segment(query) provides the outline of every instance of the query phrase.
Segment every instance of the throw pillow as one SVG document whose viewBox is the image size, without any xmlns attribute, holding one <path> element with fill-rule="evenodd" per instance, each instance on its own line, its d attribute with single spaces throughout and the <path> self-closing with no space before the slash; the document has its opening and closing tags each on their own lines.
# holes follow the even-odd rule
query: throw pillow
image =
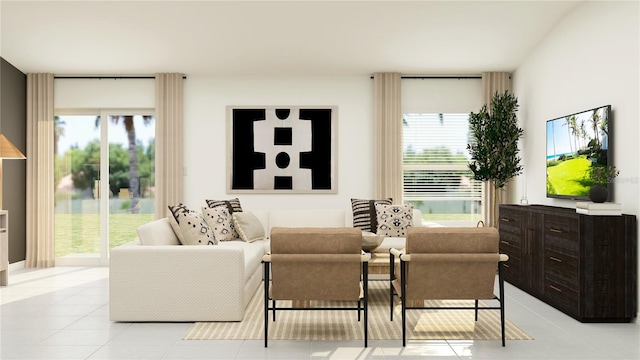
<svg viewBox="0 0 640 360">
<path fill-rule="evenodd" d="M 184 237 L 181 232 L 178 219 L 180 214 L 184 212 L 188 212 L 189 210 L 184 204 L 180 203 L 176 205 L 169 205 L 168 207 L 170 214 L 167 216 L 169 220 L 170 225 L 174 232 L 180 243 L 184 243 Z"/>
<path fill-rule="evenodd" d="M 257 217 L 253 213 L 249 212 L 236 212 L 232 214 L 233 222 L 236 230 L 243 241 L 248 242 L 252 242 L 258 240 L 264 239 L 265 233 L 263 225 Z"/>
<path fill-rule="evenodd" d="M 407 228 L 413 226 L 413 204 L 399 205 L 389 205 L 376 203 L 376 209 L 378 226 L 377 230 L 377 234 L 389 237 L 406 237 Z"/>
<path fill-rule="evenodd" d="M 377 229 L 377 218 L 375 206 L 376 203 L 391 205 L 392 201 L 391 197 L 386 199 L 376 200 L 352 199 L 351 198 L 353 215 L 353 227 L 359 228 L 364 231 L 376 233 Z"/>
<path fill-rule="evenodd" d="M 211 228 L 200 213 L 190 210 L 190 211 L 179 213 L 179 227 L 184 239 L 183 245 L 216 245 L 218 242 Z"/>
<path fill-rule="evenodd" d="M 213 208 L 221 206 L 226 207 L 229 211 L 229 213 L 239 212 L 243 212 L 240 202 L 238 198 L 233 198 L 235 199 L 223 200 L 205 200 L 206 203 L 209 208 Z"/>
<path fill-rule="evenodd" d="M 206 220 L 211 226 L 216 239 L 219 241 L 228 241 L 238 239 L 239 237 L 234 225 L 231 213 L 226 206 L 218 206 L 213 208 L 203 207 L 202 212 Z"/>
</svg>

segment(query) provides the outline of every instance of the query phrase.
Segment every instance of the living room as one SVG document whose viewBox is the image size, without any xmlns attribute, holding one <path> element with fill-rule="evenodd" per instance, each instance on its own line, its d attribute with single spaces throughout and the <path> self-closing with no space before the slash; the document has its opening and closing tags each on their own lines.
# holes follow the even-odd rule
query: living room
<svg viewBox="0 0 640 360">
<path fill-rule="evenodd" d="M 504 47 L 485 57 L 470 51 L 459 52 L 457 58 L 446 60 L 443 68 L 386 59 L 389 48 L 378 50 L 345 48 L 345 56 L 360 52 L 370 58 L 355 57 L 362 63 L 347 63 L 331 71 L 327 70 L 337 57 L 321 54 L 322 46 L 300 58 L 295 46 L 283 47 L 284 40 L 273 40 L 280 56 L 262 58 L 251 64 L 247 58 L 256 58 L 255 53 L 239 47 L 234 54 L 219 54 L 223 61 L 240 63 L 249 71 L 243 73 L 228 71 L 222 73 L 210 69 L 225 65 L 191 57 L 188 62 L 195 65 L 192 71 L 160 62 L 183 58 L 182 50 L 244 40 L 217 39 L 218 34 L 210 35 L 212 44 L 188 43 L 157 57 L 158 67 L 148 60 L 114 56 L 108 52 L 90 51 L 83 57 L 65 55 L 63 49 L 87 46 L 91 43 L 44 43 L 37 40 L 46 32 L 59 32 L 63 36 L 78 28 L 61 26 L 31 27 L 28 31 L 16 26 L 15 22 L 26 22 L 26 12 L 44 18 L 47 12 L 60 16 L 88 16 L 81 4 L 72 5 L 2 1 L 2 57 L 22 74 L 48 72 L 58 75 L 152 75 L 157 72 L 184 72 L 184 203 L 197 208 L 205 199 L 239 197 L 246 209 L 303 209 L 312 206 L 319 209 L 348 209 L 351 198 L 371 198 L 374 191 L 374 137 L 373 71 L 396 71 L 406 75 L 476 75 L 488 71 L 506 71 L 512 73 L 512 88 L 520 103 L 518 118 L 525 134 L 521 142 L 524 174 L 515 178 L 510 198 L 516 204 L 525 193 L 529 203 L 574 208 L 576 201 L 547 198 L 545 191 L 545 120 L 608 104 L 612 106 L 615 121 L 614 136 L 615 165 L 621 171 L 615 185 L 615 201 L 621 203 L 623 213 L 637 215 L 640 202 L 638 181 L 639 87 L 639 9 L 637 1 L 559 2 L 548 15 L 555 21 L 534 33 L 524 33 L 511 22 L 496 33 L 516 33 L 524 37 L 498 43 Z M 226 107 L 230 105 L 330 105 L 338 107 L 338 169 L 337 192 L 328 194 L 289 194 L 275 198 L 273 194 L 227 194 L 226 160 L 227 132 Z M 119 79 L 115 81 L 88 79 L 55 79 L 55 109 L 84 108 L 154 109 L 155 103 L 153 79 Z M 25 200 L 13 197 L 13 189 L 24 188 L 26 173 L 24 161 L 4 161 L 4 202 L 11 215 L 9 250 L 10 273 L 21 271 L 26 257 L 26 220 L 19 214 L 25 212 Z M 26 121 L 26 110 L 12 108 L 14 94 L 3 62 L 2 83 L 2 132 L 26 153 L 26 139 L 12 136 L 13 127 L 23 126 Z M 343 5 L 347 17 L 362 11 L 366 18 L 396 8 L 398 16 L 417 4 L 404 3 L 397 8 L 387 2 L 373 6 L 363 1 Z M 619 350 L 608 358 L 632 358 L 638 356 L 637 344 L 621 343 L 611 336 L 604 347 Z M 117 26 L 103 28 L 105 32 L 118 30 L 112 35 L 118 39 L 128 38 L 127 21 L 138 21 L 143 2 L 132 5 L 138 16 L 123 17 Z M 452 22 L 456 15 L 484 8 L 495 11 L 501 8 L 494 3 L 458 4 L 461 8 L 449 7 L 440 14 L 450 14 Z M 113 14 L 123 13 L 121 8 L 95 3 L 104 17 L 84 22 L 85 27 L 101 28 Z M 515 341 L 508 343 L 504 358 L 549 358 L 554 354 L 518 353 L 523 346 Z M 39 53 L 17 52 L 20 47 L 29 48 L 57 46 L 50 54 L 65 61 L 47 63 L 46 56 Z M 341 5 L 336 3 L 326 9 L 317 3 L 296 5 L 327 16 L 338 13 Z M 536 19 L 546 10 L 531 3 L 504 2 L 515 12 L 519 6 L 531 11 L 531 18 Z M 574 320 L 558 312 L 552 314 L 554 327 L 561 328 Z M 575 353 L 564 352 L 563 357 L 589 358 L 591 354 L 574 345 Z M 406 29 L 400 33 L 410 32 L 419 20 L 412 16 L 406 19 Z M 518 302 L 527 306 L 537 300 L 521 293 Z M 354 41 L 363 36 L 358 31 L 342 28 Z M 4 349 L 9 335 L 3 316 L 2 343 Z M 501 65 L 502 56 L 516 61 L 507 67 Z M 475 42 L 474 47 L 490 46 L 493 40 Z M 106 67 L 92 66 L 103 62 L 94 58 L 109 58 Z M 626 339 L 615 327 L 606 330 L 618 334 L 618 339 Z M 638 334 L 637 323 L 624 331 Z M 306 70 L 295 65 L 305 61 L 311 64 Z M 397 52 L 406 50 L 407 44 L 398 43 Z M 527 48 L 513 47 L 516 43 L 529 43 Z M 139 42 L 125 48 L 132 53 Z M 259 50 L 268 54 L 269 42 Z M 589 332 L 599 329 L 585 325 L 588 330 L 575 330 Z M 469 35 L 474 29 L 468 29 L 459 36 Z M 496 357 L 498 349 L 485 356 Z M 10 121 L 17 112 L 22 118 Z M 14 173 L 21 171 L 22 175 L 14 180 Z M 210 21 L 222 21 L 221 14 Z M 403 87 L 407 83 L 421 80 L 403 80 Z M 514 49 L 527 52 L 513 55 Z M 381 62 L 371 60 L 377 54 Z M 543 304 L 534 304 L 546 312 Z M 290 30 L 282 27 L 277 34 Z"/>
</svg>

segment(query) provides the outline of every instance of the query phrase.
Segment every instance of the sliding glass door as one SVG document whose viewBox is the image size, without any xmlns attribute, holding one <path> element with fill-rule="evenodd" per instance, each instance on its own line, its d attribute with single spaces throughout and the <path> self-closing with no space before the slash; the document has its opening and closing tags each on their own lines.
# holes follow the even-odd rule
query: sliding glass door
<svg viewBox="0 0 640 360">
<path fill-rule="evenodd" d="M 94 114 L 56 115 L 55 142 L 55 236 L 56 260 L 58 264 L 107 264 L 109 249 L 135 239 L 138 226 L 154 219 L 154 197 L 155 117 L 149 112 L 100 111 Z"/>
</svg>

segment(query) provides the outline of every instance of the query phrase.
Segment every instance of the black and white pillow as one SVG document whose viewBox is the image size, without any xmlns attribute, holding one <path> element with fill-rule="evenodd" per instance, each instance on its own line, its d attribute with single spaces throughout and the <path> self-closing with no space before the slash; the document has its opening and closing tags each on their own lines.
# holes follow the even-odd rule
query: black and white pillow
<svg viewBox="0 0 640 360">
<path fill-rule="evenodd" d="M 355 199 L 351 199 L 353 216 L 353 227 L 359 228 L 363 231 L 371 232 L 375 233 L 377 230 L 377 221 L 375 204 L 377 203 L 391 205 L 392 203 L 392 198 L 388 198 L 386 199 L 375 200 Z"/>
<path fill-rule="evenodd" d="M 235 212 L 243 212 L 240 202 L 238 198 L 232 198 L 234 199 L 224 200 L 205 200 L 206 203 L 209 208 L 213 208 L 217 207 L 222 206 L 227 208 L 230 214 L 234 213 Z"/>
<path fill-rule="evenodd" d="M 169 211 L 169 215 L 167 216 L 169 220 L 170 225 L 174 232 L 180 243 L 184 243 L 184 237 L 182 234 L 179 224 L 179 215 L 190 210 L 182 203 L 179 203 L 176 205 L 169 205 L 168 207 Z"/>
<path fill-rule="evenodd" d="M 238 239 L 240 237 L 235 227 L 232 215 L 228 209 L 224 206 L 218 206 L 213 208 L 205 207 L 202 208 L 202 213 L 207 222 L 212 228 L 216 240 L 221 241 L 229 241 Z"/>
<path fill-rule="evenodd" d="M 413 225 L 413 204 L 397 205 L 389 205 L 377 203 L 375 206 L 377 215 L 377 234 L 388 237 L 406 237 L 407 229 Z"/>
<path fill-rule="evenodd" d="M 218 242 L 214 235 L 212 229 L 202 216 L 203 215 L 195 211 L 191 210 L 178 214 L 180 230 L 184 239 L 182 243 L 184 245 L 216 245 Z"/>
</svg>

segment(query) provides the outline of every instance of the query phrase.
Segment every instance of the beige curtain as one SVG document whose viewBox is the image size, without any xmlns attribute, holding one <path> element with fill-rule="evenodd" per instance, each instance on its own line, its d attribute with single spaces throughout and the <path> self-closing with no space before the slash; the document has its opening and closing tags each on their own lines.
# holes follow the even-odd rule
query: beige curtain
<svg viewBox="0 0 640 360">
<path fill-rule="evenodd" d="M 391 197 L 395 205 L 403 202 L 402 145 L 402 122 L 401 99 L 401 73 L 374 73 L 374 102 L 375 134 L 374 195 L 376 199 Z"/>
<path fill-rule="evenodd" d="M 482 76 L 483 101 L 487 106 L 489 112 L 491 112 L 491 98 L 496 92 L 501 93 L 507 90 L 510 92 L 512 91 L 511 80 L 511 74 L 507 72 L 484 72 Z M 492 219 L 492 210 L 494 206 L 494 191 L 493 184 L 484 183 L 483 213 L 485 221 L 485 225 L 497 227 L 497 219 Z M 498 194 L 498 204 L 510 202 L 509 196 L 510 190 L 510 184 L 507 184 Z"/>
<path fill-rule="evenodd" d="M 54 74 L 27 74 L 27 189 L 26 220 L 27 224 L 26 235 L 26 267 L 55 267 L 54 220 L 54 107 L 53 90 Z"/>
<path fill-rule="evenodd" d="M 167 216 L 167 206 L 183 201 L 183 169 L 184 165 L 183 156 L 183 73 L 157 73 L 156 78 L 156 152 L 155 158 L 156 176 L 155 218 L 162 218 Z"/>
</svg>

